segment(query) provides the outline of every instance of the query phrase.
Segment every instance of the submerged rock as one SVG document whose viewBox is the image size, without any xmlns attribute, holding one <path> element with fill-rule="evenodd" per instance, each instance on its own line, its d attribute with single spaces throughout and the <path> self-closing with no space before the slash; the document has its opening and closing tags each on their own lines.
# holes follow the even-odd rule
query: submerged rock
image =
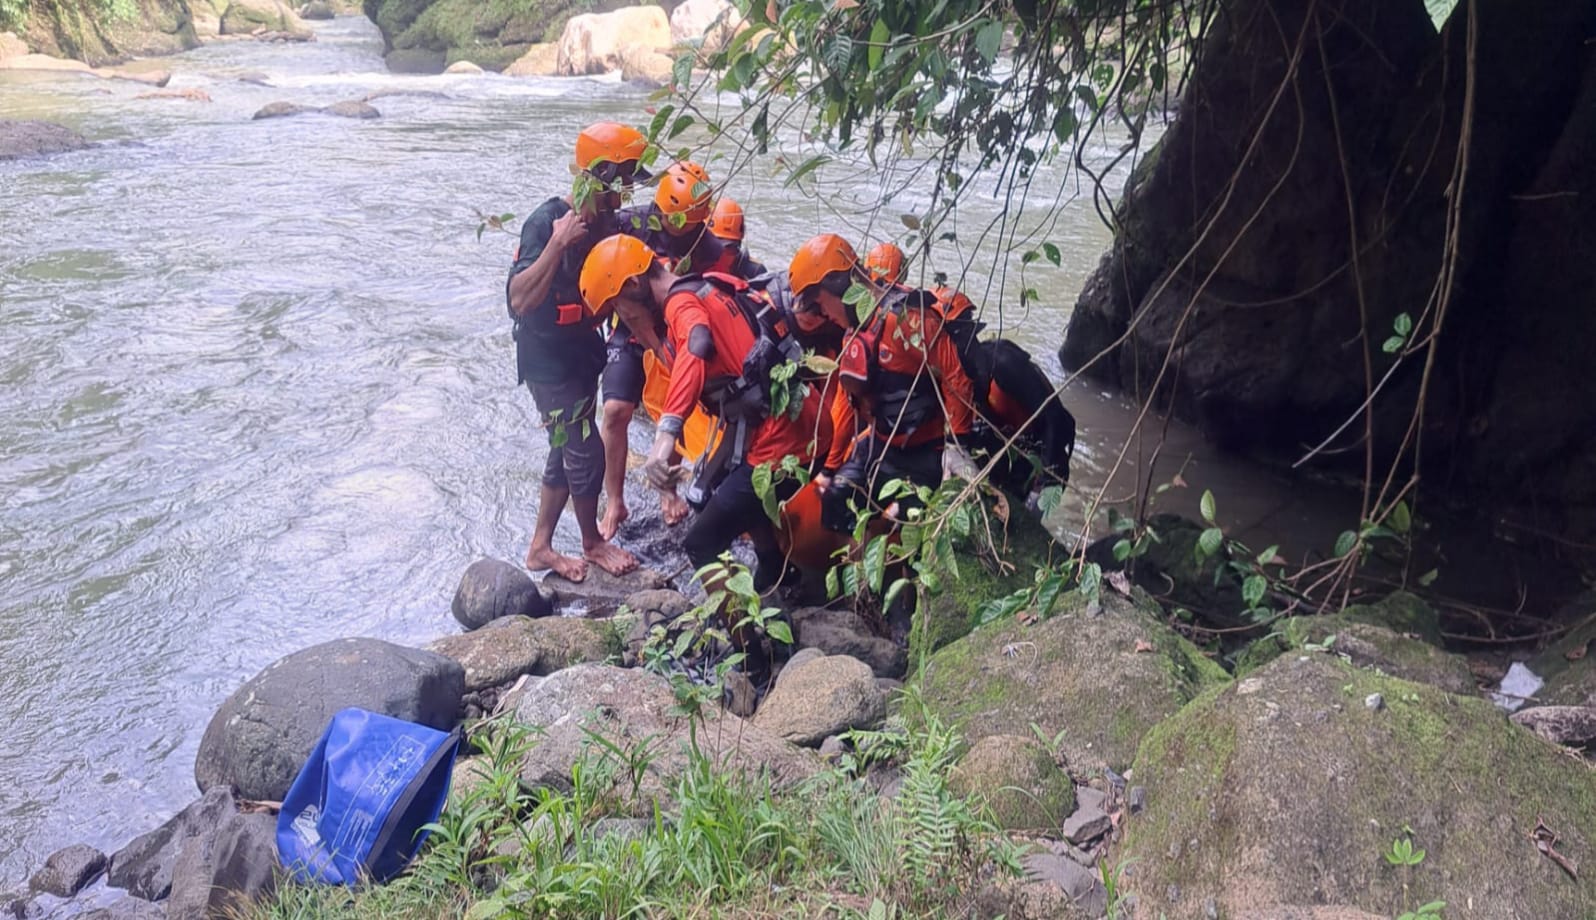
<svg viewBox="0 0 1596 920">
<path fill-rule="evenodd" d="M 107 856 L 97 849 L 86 844 L 75 844 L 52 853 L 46 860 L 44 866 L 30 878 L 29 886 L 32 891 L 45 893 L 64 898 L 71 898 L 101 874 L 107 863 Z"/>
<path fill-rule="evenodd" d="M 1558 835 L 1557 851 L 1582 865 L 1596 846 L 1596 787 L 1589 768 L 1515 727 L 1490 703 L 1359 669 L 1326 655 L 1280 657 L 1253 674 L 1254 692 L 1242 694 L 1239 684 L 1209 692 L 1149 733 L 1135 761 L 1135 777 L 1149 790 L 1146 811 L 1129 822 L 1121 856 L 1136 867 L 1125 883 L 1152 915 L 1200 917 L 1211 900 L 1221 916 L 1276 916 L 1256 911 L 1280 905 L 1338 904 L 1388 917 L 1430 899 L 1447 901 L 1446 917 L 1472 918 L 1525 917 L 1565 920 L 1590 916 L 1596 908 L 1596 875 L 1572 878 L 1528 839 L 1540 820 Z M 1423 863 L 1398 870 L 1380 856 L 1410 831 L 1414 846 L 1427 851 Z M 1387 707 L 1371 712 L 1361 701 L 1379 692 Z"/>
<path fill-rule="evenodd" d="M 613 773 L 614 793 L 635 816 L 651 816 L 655 804 L 668 808 L 671 787 L 690 765 L 689 749 L 693 739 L 718 770 L 750 779 L 765 777 L 778 789 L 788 789 L 811 776 L 822 766 L 818 758 L 711 704 L 694 732 L 666 679 L 643 671 L 595 664 L 570 667 L 526 686 L 507 697 L 504 706 L 519 724 L 543 732 L 536 745 L 527 754 L 520 768 L 521 781 L 531 787 L 547 787 L 570 792 L 573 766 L 580 760 L 614 757 L 588 735 L 590 731 L 625 750 L 649 755 L 637 779 L 635 797 L 624 764 Z"/>
<path fill-rule="evenodd" d="M 275 101 L 264 106 L 252 116 L 252 120 L 259 120 L 282 117 L 286 117 L 319 110 L 315 107 L 311 107 L 285 101 Z"/>
<path fill-rule="evenodd" d="M 468 630 L 477 629 L 496 619 L 512 616 L 539 617 L 553 613 L 552 604 L 540 592 L 536 583 L 521 568 L 499 559 L 483 558 L 471 564 L 462 575 L 451 605 L 452 615 Z"/>
<path fill-rule="evenodd" d="M 323 107 L 320 111 L 325 114 L 341 117 L 360 119 L 374 119 L 381 116 L 379 110 L 367 103 L 359 100 L 345 100 Z"/>
<path fill-rule="evenodd" d="M 990 735 L 974 743 L 949 776 L 949 788 L 957 794 L 977 800 L 989 809 L 994 822 L 1002 829 L 1057 834 L 1066 817 L 1075 809 L 1075 793 L 1071 778 L 1035 739 L 1013 735 Z"/>
<path fill-rule="evenodd" d="M 886 715 L 886 696 L 876 684 L 874 674 L 868 666 L 851 657 L 834 655 L 816 658 L 789 675 L 786 671 L 760 705 L 750 722 L 753 726 L 798 745 L 817 748 L 827 736 L 850 730 L 876 727 Z"/>
<path fill-rule="evenodd" d="M 280 802 L 334 714 L 347 707 L 357 707 L 446 731 L 455 724 L 464 691 L 464 670 L 460 664 L 442 655 L 367 638 L 335 640 L 296 652 L 270 665 L 240 687 L 216 712 L 203 735 L 195 761 L 195 779 L 201 791 L 231 785 L 242 798 Z"/>
<path fill-rule="evenodd" d="M 92 144 L 76 131 L 65 126 L 46 121 L 0 119 L 0 161 L 29 156 L 39 156 L 87 148 Z"/>
<path fill-rule="evenodd" d="M 1057 737 L 1072 767 L 1108 766 L 1121 770 L 1130 763 L 1141 740 L 1153 726 L 1174 713 L 1206 687 L 1229 681 L 1228 675 L 1160 621 L 1155 603 L 1139 594 L 1136 602 L 1105 591 L 1097 614 L 1077 591 L 1062 596 L 1052 618 L 1026 627 L 1012 618 L 983 627 L 932 655 L 917 681 L 928 711 L 948 723 L 960 724 L 970 740 L 998 734 L 1030 736 L 1034 727 L 1048 738 Z"/>
</svg>

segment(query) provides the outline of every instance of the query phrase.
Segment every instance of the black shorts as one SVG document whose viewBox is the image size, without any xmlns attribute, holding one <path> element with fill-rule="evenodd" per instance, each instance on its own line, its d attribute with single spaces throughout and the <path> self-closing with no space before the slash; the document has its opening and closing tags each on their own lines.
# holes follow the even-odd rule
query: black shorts
<svg viewBox="0 0 1596 920">
<path fill-rule="evenodd" d="M 618 401 L 636 404 L 641 403 L 645 383 L 644 360 L 644 346 L 633 338 L 628 330 L 622 327 L 611 333 L 606 345 L 606 361 L 601 380 L 601 392 L 605 402 Z"/>
<path fill-rule="evenodd" d="M 605 467 L 604 450 L 595 416 L 595 382 L 591 377 L 581 376 L 558 383 L 527 382 L 549 437 L 549 450 L 542 479 L 543 485 L 556 490 L 568 490 L 575 496 L 590 497 L 600 495 Z"/>
</svg>

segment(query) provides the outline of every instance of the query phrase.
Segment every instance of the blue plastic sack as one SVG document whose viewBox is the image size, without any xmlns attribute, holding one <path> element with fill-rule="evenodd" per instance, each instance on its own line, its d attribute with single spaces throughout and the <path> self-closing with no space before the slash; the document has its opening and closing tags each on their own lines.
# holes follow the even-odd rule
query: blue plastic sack
<svg viewBox="0 0 1596 920">
<path fill-rule="evenodd" d="M 437 819 L 446 800 L 460 732 L 445 732 L 357 708 L 348 708 L 336 714 L 290 788 L 279 816 L 276 835 L 280 863 L 300 882 L 352 885 L 360 881 L 386 881 L 404 869 L 426 837 L 421 828 Z"/>
</svg>

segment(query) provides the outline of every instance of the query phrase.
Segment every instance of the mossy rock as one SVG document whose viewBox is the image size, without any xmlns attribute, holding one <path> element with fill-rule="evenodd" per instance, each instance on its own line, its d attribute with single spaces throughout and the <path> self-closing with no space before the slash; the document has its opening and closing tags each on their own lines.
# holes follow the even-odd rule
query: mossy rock
<svg viewBox="0 0 1596 920">
<path fill-rule="evenodd" d="M 1144 735 L 1209 685 L 1228 682 L 1228 674 L 1160 621 L 1156 604 L 1138 592 L 1136 601 L 1106 593 L 1097 612 L 1078 591 L 1063 595 L 1052 618 L 1027 627 L 1013 618 L 984 626 L 933 654 L 916 680 L 927 711 L 948 723 L 957 723 L 970 741 L 998 734 L 1032 736 L 1032 724 L 1049 738 L 1058 737 L 1072 767 L 1127 767 Z"/>
<path fill-rule="evenodd" d="M 955 549 L 956 572 L 938 564 L 933 569 L 941 591 L 924 597 L 910 642 L 909 665 L 911 674 L 927 656 L 970 633 L 978 625 L 982 604 L 1034 586 L 1037 571 L 1059 565 L 1068 555 L 1039 521 L 1021 511 L 1012 515 L 1005 527 L 994 514 L 988 517 L 995 530 L 996 549 L 979 547 L 974 540 L 962 541 Z"/>
<path fill-rule="evenodd" d="M 987 807 L 995 824 L 1004 830 L 1050 832 L 1055 834 L 1075 808 L 1074 787 L 1070 777 L 1036 739 L 1012 735 L 992 735 L 977 741 L 960 761 L 949 777 L 949 787 L 956 794 L 974 799 Z"/>
<path fill-rule="evenodd" d="M 1504 713 L 1485 701 L 1363 670 L 1327 655 L 1279 657 L 1242 682 L 1209 691 L 1147 735 L 1135 760 L 1135 778 L 1149 790 L 1146 811 L 1129 823 L 1121 859 L 1136 865 L 1125 884 L 1139 896 L 1137 917 L 1200 916 L 1211 901 L 1225 917 L 1276 905 L 1340 904 L 1388 916 L 1433 899 L 1445 900 L 1447 920 L 1524 917 L 1560 920 L 1596 916 L 1596 873 L 1572 879 L 1527 838 L 1540 819 L 1559 835 L 1557 850 L 1582 868 L 1596 855 L 1596 778 L 1589 767 L 1508 722 Z M 1408 829 L 1426 857 L 1419 865 L 1399 870 L 1381 857 Z M 1377 692 L 1384 704 L 1371 709 L 1365 698 Z"/>
<path fill-rule="evenodd" d="M 533 43 L 558 41 L 568 19 L 580 13 L 603 12 L 637 4 L 620 0 L 424 0 L 365 0 L 362 7 L 366 15 L 379 27 L 388 50 L 423 50 L 443 55 L 446 64 L 468 59 L 489 70 L 502 70 L 525 53 Z"/>
<path fill-rule="evenodd" d="M 1272 633 L 1253 642 L 1237 658 L 1236 675 L 1243 676 L 1286 652 L 1329 643 L 1328 650 L 1349 659 L 1354 665 L 1457 693 L 1472 693 L 1477 686 L 1464 658 L 1446 652 L 1420 637 L 1439 636 L 1434 612 L 1411 594 L 1399 593 L 1377 604 L 1353 606 L 1333 615 L 1294 617 L 1277 623 Z"/>
<path fill-rule="evenodd" d="M 1542 703 L 1553 705 L 1596 705 L 1596 652 L 1590 645 L 1596 641 L 1596 591 L 1583 595 L 1568 605 L 1554 618 L 1559 622 L 1577 624 L 1575 628 L 1529 663 L 1530 669 L 1545 680 L 1545 686 L 1535 694 Z M 1577 655 L 1571 661 L 1569 654 Z"/>
</svg>

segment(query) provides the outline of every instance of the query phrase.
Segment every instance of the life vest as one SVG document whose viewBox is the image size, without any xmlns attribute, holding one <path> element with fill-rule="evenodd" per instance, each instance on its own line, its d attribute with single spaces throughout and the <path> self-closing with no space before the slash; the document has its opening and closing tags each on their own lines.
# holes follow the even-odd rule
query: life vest
<svg viewBox="0 0 1596 920">
<path fill-rule="evenodd" d="M 923 290 L 897 289 L 887 294 L 866 322 L 845 340 L 839 359 L 839 374 L 842 384 L 852 397 L 866 400 L 879 430 L 890 431 L 893 438 L 910 439 L 924 423 L 943 414 L 941 399 L 927 357 L 932 340 L 942 332 L 934 295 Z"/>
</svg>

